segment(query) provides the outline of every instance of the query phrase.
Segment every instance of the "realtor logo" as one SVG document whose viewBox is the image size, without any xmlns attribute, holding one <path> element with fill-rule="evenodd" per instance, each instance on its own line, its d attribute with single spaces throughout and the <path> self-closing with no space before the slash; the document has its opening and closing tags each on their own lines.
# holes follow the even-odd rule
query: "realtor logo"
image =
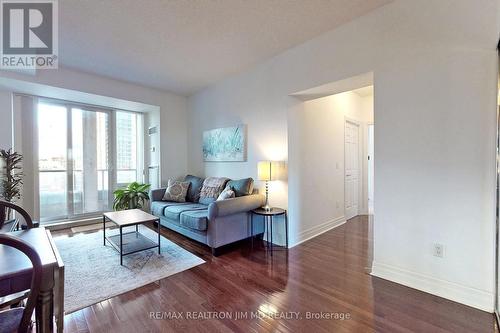
<svg viewBox="0 0 500 333">
<path fill-rule="evenodd" d="M 57 54 L 58 49 L 57 30 L 57 0 L 33 0 L 29 1 L 11 0 L 0 0 L 2 24 L 1 25 L 1 58 L 0 67 L 7 69 L 36 69 L 57 68 L 58 61 Z"/>
</svg>

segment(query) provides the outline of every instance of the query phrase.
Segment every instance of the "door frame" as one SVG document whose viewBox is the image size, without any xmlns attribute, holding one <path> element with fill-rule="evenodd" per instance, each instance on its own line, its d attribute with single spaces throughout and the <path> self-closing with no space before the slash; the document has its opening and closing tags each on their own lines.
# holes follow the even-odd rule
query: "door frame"
<svg viewBox="0 0 500 333">
<path fill-rule="evenodd" d="M 494 307 L 494 311 L 496 320 L 498 325 L 500 322 L 500 310 L 498 306 L 500 297 L 499 292 L 500 294 L 499 282 L 500 276 L 500 261 L 499 263 L 500 257 L 500 214 L 500 157 L 499 151 L 500 147 L 500 106 L 497 106 L 497 119 L 496 156 L 496 192 L 495 190 L 496 198 L 496 203 L 495 226 L 495 284 Z"/>
<path fill-rule="evenodd" d="M 494 312 L 497 324 L 498 326 L 500 323 L 500 310 L 499 306 L 500 298 L 500 285 L 499 287 L 500 279 L 500 238 L 500 167 L 500 106 L 497 102 L 496 115 L 497 124 L 496 133 L 496 182 L 495 195 L 496 199 L 495 220 L 495 276 L 494 281 L 495 285 L 494 302 Z M 500 39 L 497 45 L 497 72 L 498 77 L 497 82 L 498 82 L 496 91 L 497 93 L 497 101 L 500 101 Z"/>
<path fill-rule="evenodd" d="M 497 102 L 496 113 L 497 126 L 496 131 L 496 180 L 495 197 L 496 201 L 495 210 L 495 267 L 494 271 L 495 275 L 494 280 L 495 285 L 494 302 L 494 312 L 497 324 L 500 324 L 500 310 L 499 306 L 500 296 L 500 288 L 499 284 L 500 280 L 500 238 L 500 169 L 500 104 Z M 497 45 L 497 86 L 496 90 L 497 96 L 497 101 L 500 101 L 500 38 Z"/>
<path fill-rule="evenodd" d="M 368 159 L 367 164 L 366 176 L 367 176 L 367 198 L 366 206 L 367 204 L 366 210 L 369 216 L 370 215 L 374 214 L 374 195 L 375 169 L 374 164 L 375 146 L 375 126 L 374 122 L 367 122 L 366 125 L 366 154 L 362 154 Z M 370 127 L 372 127 L 373 142 L 372 143 L 373 146 L 371 152 L 372 153 L 370 156 Z M 372 186 L 372 205 L 373 203 L 372 209 L 373 209 L 370 213 L 370 182 Z M 370 164 L 374 163 L 373 166 L 370 168 Z M 371 168 L 371 177 L 370 179 L 370 170 Z"/>
<path fill-rule="evenodd" d="M 344 186 L 344 200 L 343 205 L 344 217 L 347 218 L 346 213 L 346 152 L 345 148 L 346 138 L 346 124 L 350 123 L 358 126 L 358 187 L 357 195 L 358 197 L 358 210 L 355 216 L 360 215 L 360 195 L 362 191 L 363 187 L 362 168 L 363 170 L 362 162 L 362 158 L 364 149 L 365 148 L 361 147 L 362 137 L 363 122 L 349 117 L 344 115 L 344 166 L 343 172 Z"/>
</svg>

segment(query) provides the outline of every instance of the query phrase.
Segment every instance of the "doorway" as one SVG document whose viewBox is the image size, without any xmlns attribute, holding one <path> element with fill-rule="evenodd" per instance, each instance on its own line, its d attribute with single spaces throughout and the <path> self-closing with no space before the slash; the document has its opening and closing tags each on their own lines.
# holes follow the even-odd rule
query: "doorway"
<svg viewBox="0 0 500 333">
<path fill-rule="evenodd" d="M 368 125 L 374 124 L 374 97 L 373 74 L 372 72 L 334 82 L 292 94 L 291 106 L 288 114 L 289 148 L 289 158 L 288 163 L 290 220 L 301 221 L 300 225 L 292 226 L 291 233 L 296 235 L 292 243 L 300 242 L 337 227 L 356 216 L 368 215 L 367 154 Z M 360 220 L 367 221 L 366 217 Z"/>
</svg>

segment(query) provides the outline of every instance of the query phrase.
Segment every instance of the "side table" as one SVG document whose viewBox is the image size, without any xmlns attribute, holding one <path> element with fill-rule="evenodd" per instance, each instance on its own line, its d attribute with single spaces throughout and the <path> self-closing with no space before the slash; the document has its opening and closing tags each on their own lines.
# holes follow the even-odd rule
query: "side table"
<svg viewBox="0 0 500 333">
<path fill-rule="evenodd" d="M 271 257 L 273 252 L 273 227 L 274 217 L 284 215 L 285 231 L 286 243 L 286 247 L 288 250 L 288 222 L 287 211 L 281 208 L 273 207 L 270 211 L 266 211 L 266 210 L 262 208 L 258 208 L 251 211 L 251 247 L 253 250 L 253 221 L 254 215 L 263 216 L 266 224 L 267 243 L 271 250 Z"/>
</svg>

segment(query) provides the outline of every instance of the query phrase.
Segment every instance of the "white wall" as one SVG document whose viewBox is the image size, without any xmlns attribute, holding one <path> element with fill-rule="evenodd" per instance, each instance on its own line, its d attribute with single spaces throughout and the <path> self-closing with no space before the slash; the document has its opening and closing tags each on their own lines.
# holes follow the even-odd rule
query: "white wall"
<svg viewBox="0 0 500 333">
<path fill-rule="evenodd" d="M 241 95 L 228 95 L 221 99 L 217 95 L 203 94 L 189 100 L 190 104 L 188 145 L 189 153 L 189 172 L 196 175 L 205 176 L 224 176 L 234 179 L 250 177 L 257 179 L 257 162 L 263 160 L 287 161 L 287 137 L 282 133 L 286 133 L 287 127 L 286 114 L 273 113 L 258 104 L 258 100 L 253 100 L 252 96 L 247 96 L 248 100 Z M 202 135 L 203 131 L 215 128 L 233 126 L 239 124 L 247 124 L 248 139 L 247 144 L 247 162 L 203 162 L 202 147 Z M 270 201 L 271 205 L 286 207 L 287 203 L 287 183 L 283 181 L 276 181 L 270 183 Z M 262 191 L 264 187 L 264 183 L 256 181 L 255 186 Z M 261 93 L 265 93 L 266 87 L 255 87 Z"/>
<path fill-rule="evenodd" d="M 18 74 L 12 72 L 0 71 L 0 77 L 8 78 L 78 91 L 98 95 L 159 106 L 160 110 L 159 124 L 160 136 L 161 179 L 164 184 L 171 178 L 183 177 L 187 169 L 187 98 L 171 93 L 108 78 L 67 69 L 61 68 L 57 70 L 39 70 L 35 76 Z M 3 122 L 11 124 L 10 99 L 6 98 L 12 91 L 2 91 L 0 95 L 0 116 Z M 0 147 L 10 147 L 12 142 L 2 135 L 0 139 Z"/>
<path fill-rule="evenodd" d="M 288 197 L 292 237 L 296 237 L 303 224 L 303 195 L 307 182 L 301 171 L 303 132 L 299 121 L 302 103 L 288 94 L 371 71 L 374 71 L 375 111 L 375 190 L 374 257 L 373 274 L 489 311 L 493 310 L 494 272 L 494 232 L 495 146 L 497 54 L 495 50 L 499 34 L 499 2 L 492 0 L 473 1 L 463 0 L 399 0 L 285 52 L 237 76 L 230 78 L 195 95 L 189 100 L 189 170 L 193 172 L 234 176 L 255 175 L 255 161 L 278 155 L 289 159 L 288 178 Z M 246 123 L 251 144 L 248 164 L 203 164 L 200 150 L 202 129 Z M 445 245 L 445 258 L 436 258 L 431 254 L 434 241 Z"/>
</svg>

